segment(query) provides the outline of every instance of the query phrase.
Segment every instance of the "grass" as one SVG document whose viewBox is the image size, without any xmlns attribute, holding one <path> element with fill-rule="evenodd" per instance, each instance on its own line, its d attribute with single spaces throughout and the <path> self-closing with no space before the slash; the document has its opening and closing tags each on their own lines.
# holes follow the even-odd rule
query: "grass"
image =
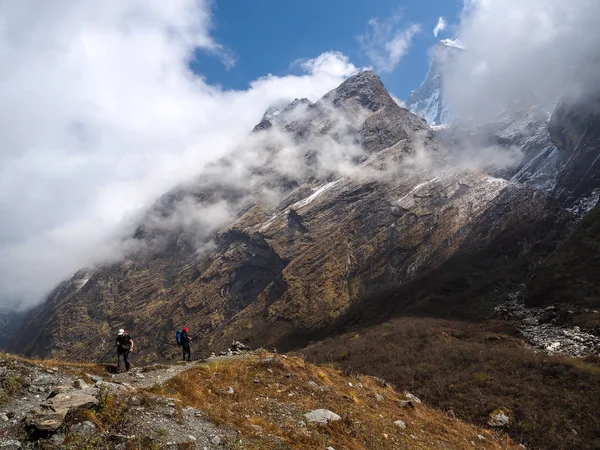
<svg viewBox="0 0 600 450">
<path fill-rule="evenodd" d="M 12 397 L 18 393 L 22 387 L 23 383 L 23 379 L 19 376 L 11 375 L 7 375 L 0 383 L 0 407 L 8 403 Z"/>
<path fill-rule="evenodd" d="M 482 426 L 486 425 L 490 413 L 499 408 L 506 408 L 513 412 L 514 420 L 508 431 L 515 440 L 538 449 L 600 449 L 600 417 L 597 412 L 600 401 L 600 357 L 589 357 L 583 360 L 535 353 L 526 347 L 515 332 L 500 322 L 470 323 L 420 318 L 397 318 L 379 326 L 362 329 L 359 334 L 352 332 L 317 343 L 299 352 L 309 361 L 338 368 L 349 374 L 365 373 L 381 377 L 412 392 L 430 404 L 442 410 L 451 410 L 461 419 Z"/>
<path fill-rule="evenodd" d="M 297 357 L 282 357 L 265 352 L 260 356 L 202 365 L 183 372 L 163 386 L 152 388 L 153 393 L 174 397 L 183 403 L 201 409 L 214 423 L 235 427 L 241 434 L 242 448 L 262 448 L 266 449 L 287 448 L 298 449 L 335 447 L 355 450 L 401 448 L 443 448 L 463 449 L 472 448 L 471 441 L 478 441 L 477 435 L 486 436 L 485 448 L 518 448 L 505 435 L 466 424 L 424 405 L 413 409 L 402 408 L 399 402 L 403 394 L 369 376 L 348 376 L 334 369 L 312 365 Z M 318 408 L 326 408 L 340 415 L 342 420 L 325 425 L 301 424 L 305 419 L 304 414 Z M 407 430 L 401 430 L 393 423 L 400 419 L 407 424 Z M 375 399 L 378 394 L 384 397 L 382 401 Z M 231 386 L 233 394 L 227 393 Z"/>
<path fill-rule="evenodd" d="M 18 355 L 2 353 L 0 351 L 0 360 L 3 359 L 9 362 L 11 361 L 18 362 L 25 366 L 37 366 L 47 370 L 57 370 L 63 373 L 79 376 L 90 381 L 86 374 L 102 376 L 104 377 L 115 370 L 116 365 L 110 365 L 90 363 L 74 362 L 65 361 L 53 359 L 32 359 L 23 357 Z"/>
</svg>

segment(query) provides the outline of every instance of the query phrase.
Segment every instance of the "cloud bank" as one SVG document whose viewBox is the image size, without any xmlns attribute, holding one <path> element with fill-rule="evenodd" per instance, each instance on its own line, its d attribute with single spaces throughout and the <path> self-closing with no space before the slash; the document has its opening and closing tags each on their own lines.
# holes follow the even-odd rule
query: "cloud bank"
<svg viewBox="0 0 600 450">
<path fill-rule="evenodd" d="M 502 111 L 521 107 L 523 102 L 535 96 L 537 103 L 552 102 L 578 84 L 587 85 L 598 84 L 598 74 L 600 29 L 597 25 L 597 19 L 600 15 L 600 3 L 594 0 L 575 0 L 567 2 L 560 0 L 466 0 L 457 36 L 466 48 L 455 60 L 445 78 L 445 96 L 454 117 L 467 118 L 491 119 Z"/>
<path fill-rule="evenodd" d="M 132 233 L 136 218 L 162 193 L 197 174 L 210 162 L 219 158 L 242 142 L 270 103 L 299 96 L 315 100 L 357 70 L 342 54 L 330 52 L 304 63 L 305 74 L 297 76 L 266 76 L 251 83 L 246 91 L 228 91 L 210 85 L 189 70 L 189 63 L 200 48 L 204 57 L 217 57 L 229 68 L 235 63 L 231 53 L 211 38 L 210 1 L 187 0 L 144 0 L 92 2 L 84 0 L 58 0 L 51 2 L 24 0 L 14 3 L 0 3 L 0 119 L 4 127 L 0 137 L 0 255 L 0 305 L 29 306 L 41 300 L 55 284 L 81 267 L 120 256 L 122 239 Z"/>
</svg>

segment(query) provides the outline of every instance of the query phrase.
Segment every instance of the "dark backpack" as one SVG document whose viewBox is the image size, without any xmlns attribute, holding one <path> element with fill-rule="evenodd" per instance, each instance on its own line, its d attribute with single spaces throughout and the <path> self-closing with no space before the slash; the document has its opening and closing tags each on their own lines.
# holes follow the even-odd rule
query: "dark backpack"
<svg viewBox="0 0 600 450">
<path fill-rule="evenodd" d="M 182 334 L 182 330 L 177 330 L 176 335 L 176 340 L 178 345 L 181 346 L 182 344 L 182 339 L 181 341 Z"/>
<path fill-rule="evenodd" d="M 129 351 L 131 346 L 130 345 L 130 338 L 129 334 L 125 334 L 117 337 L 119 344 L 119 349 L 123 351 Z"/>
</svg>

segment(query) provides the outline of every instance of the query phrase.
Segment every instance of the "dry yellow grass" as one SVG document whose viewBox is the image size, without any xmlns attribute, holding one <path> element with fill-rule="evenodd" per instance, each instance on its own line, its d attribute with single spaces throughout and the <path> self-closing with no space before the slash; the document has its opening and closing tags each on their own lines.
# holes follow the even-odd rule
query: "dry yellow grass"
<svg viewBox="0 0 600 450">
<path fill-rule="evenodd" d="M 162 387 L 154 388 L 153 392 L 171 396 L 203 411 L 216 423 L 232 426 L 239 430 L 242 448 L 263 448 L 322 449 L 332 446 L 337 449 L 367 450 L 398 448 L 409 449 L 434 449 L 441 448 L 464 449 L 480 448 L 493 449 L 519 448 L 508 436 L 461 422 L 424 405 L 419 405 L 415 408 L 401 408 L 399 401 L 405 396 L 370 376 L 350 377 L 330 368 L 312 365 L 299 358 L 274 355 L 266 353 L 258 357 L 238 359 L 203 365 L 182 373 Z M 342 420 L 328 425 L 300 424 L 305 419 L 304 414 L 318 408 L 326 408 L 341 416 Z M 398 420 L 405 422 L 408 429 L 403 430 L 393 424 Z M 383 400 L 377 400 L 377 395 L 383 396 Z M 319 386 L 310 385 L 311 380 Z M 233 394 L 227 393 L 231 386 Z"/>
<path fill-rule="evenodd" d="M 40 366 L 48 370 L 58 369 L 60 371 L 64 373 L 78 375 L 84 378 L 89 378 L 85 375 L 87 374 L 106 376 L 110 369 L 115 366 L 90 363 L 69 362 L 53 359 L 31 359 L 16 355 L 4 353 L 0 352 L 0 358 L 18 361 L 24 364 Z"/>
</svg>

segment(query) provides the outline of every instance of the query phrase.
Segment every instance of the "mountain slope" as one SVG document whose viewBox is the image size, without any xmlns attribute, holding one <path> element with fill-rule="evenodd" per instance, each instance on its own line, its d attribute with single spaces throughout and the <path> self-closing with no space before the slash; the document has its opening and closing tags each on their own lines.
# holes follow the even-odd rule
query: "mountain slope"
<svg viewBox="0 0 600 450">
<path fill-rule="evenodd" d="M 98 360 L 113 358 L 112 338 L 116 328 L 130 328 L 144 361 L 173 357 L 179 351 L 173 344 L 173 330 L 186 325 L 211 349 L 224 346 L 233 334 L 255 345 L 295 345 L 299 336 L 307 336 L 326 327 L 376 290 L 393 285 L 402 286 L 446 266 L 456 258 L 468 260 L 476 254 L 483 264 L 490 264 L 498 254 L 522 265 L 551 251 L 567 228 L 569 218 L 547 194 L 478 172 L 448 168 L 449 152 L 436 141 L 425 122 L 396 104 L 372 71 L 355 75 L 317 102 L 297 101 L 273 117 L 266 117 L 248 140 L 257 143 L 256 163 L 245 170 L 251 184 L 228 184 L 219 168 L 234 170 L 244 150 L 216 164 L 198 183 L 182 186 L 160 199 L 134 235 L 142 248 L 123 261 L 78 274 L 57 288 L 45 303 L 29 314 L 23 326 L 36 332 L 16 335 L 9 348 L 32 355 Z M 193 221 L 191 225 L 174 220 L 179 216 L 201 215 L 217 206 L 235 211 L 233 218 L 214 223 L 212 228 Z M 444 275 L 449 280 L 462 277 L 456 267 Z"/>
</svg>

